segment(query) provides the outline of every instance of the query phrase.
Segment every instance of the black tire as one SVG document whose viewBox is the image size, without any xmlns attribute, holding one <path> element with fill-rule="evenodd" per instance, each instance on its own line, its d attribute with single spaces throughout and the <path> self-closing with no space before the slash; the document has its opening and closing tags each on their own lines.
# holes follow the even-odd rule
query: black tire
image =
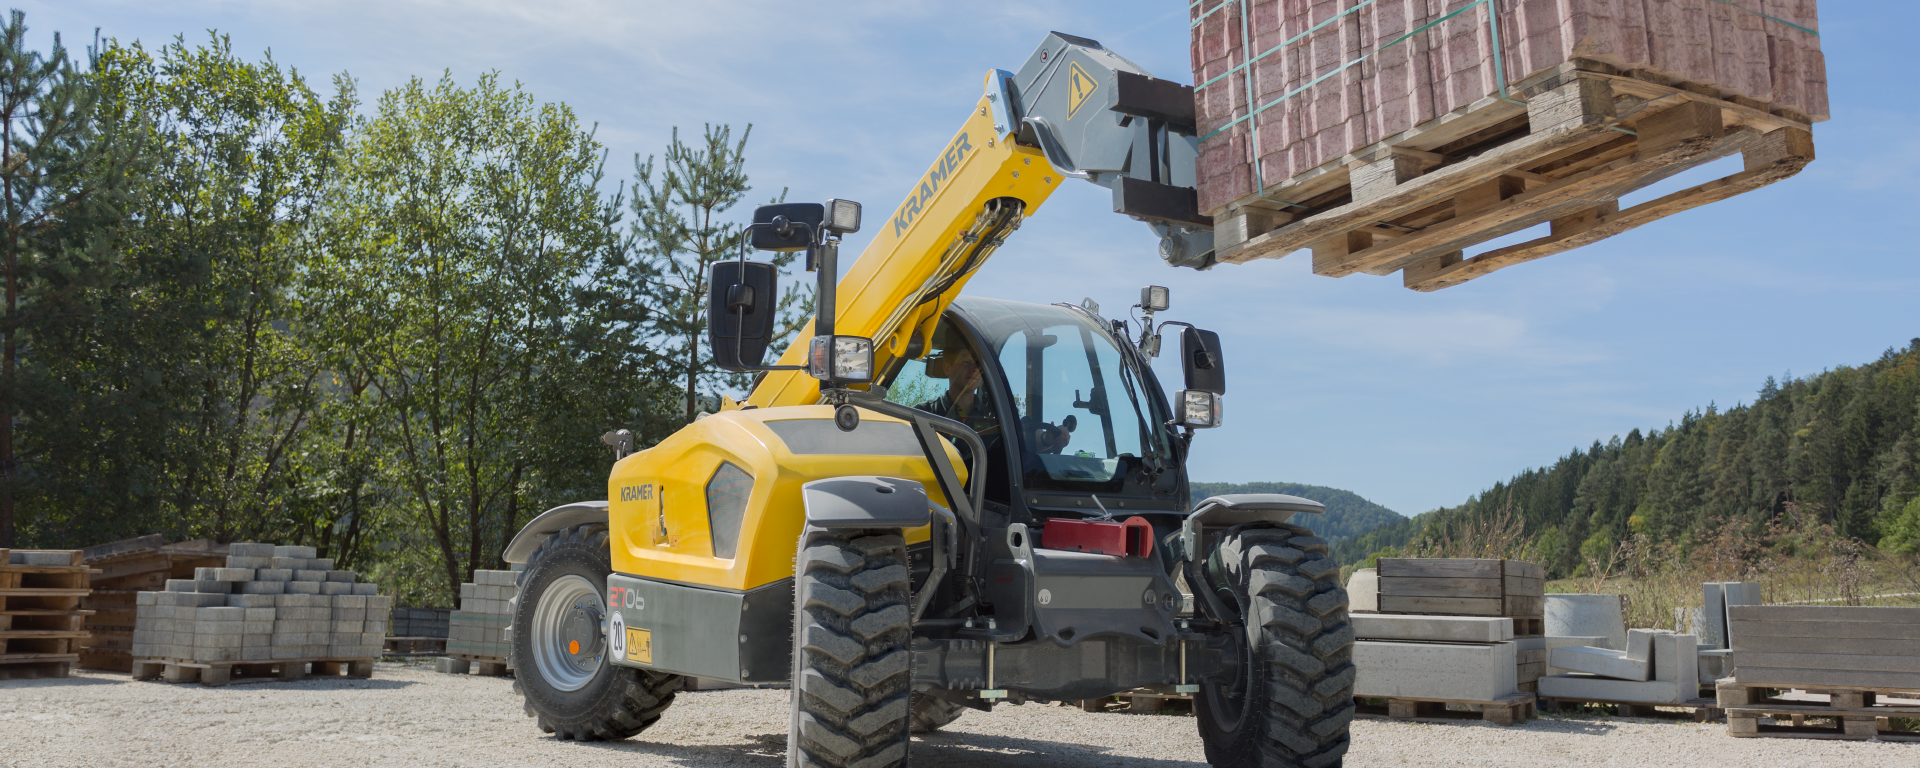
<svg viewBox="0 0 1920 768">
<path fill-rule="evenodd" d="M 534 717 L 541 730 L 562 739 L 585 741 L 626 739 L 655 724 L 683 686 L 683 677 L 612 665 L 604 654 L 592 678 L 576 690 L 562 690 L 544 678 L 532 644 L 541 640 L 533 629 L 540 600 L 550 586 L 564 577 L 579 576 L 591 583 L 604 602 L 607 576 L 612 572 L 607 526 L 598 524 L 572 527 L 549 535 L 529 558 L 518 579 L 511 609 L 512 630 L 509 646 L 516 675 L 513 690 L 524 698 L 526 715 Z"/>
<path fill-rule="evenodd" d="M 802 537 L 796 558 L 794 683 L 789 741 L 789 765 L 828 768 L 882 768 L 906 764 L 909 735 L 911 650 L 907 554 L 902 536 L 888 531 L 807 530 Z"/>
<path fill-rule="evenodd" d="M 967 709 L 963 706 L 940 697 L 915 693 L 911 697 L 910 729 L 912 733 L 920 734 L 931 733 L 958 719 Z"/>
<path fill-rule="evenodd" d="M 1354 633 L 1348 618 L 1348 598 L 1339 580 L 1339 566 L 1328 555 L 1328 544 L 1303 527 L 1290 526 L 1232 529 L 1225 535 L 1209 571 L 1225 577 L 1223 601 L 1248 607 L 1247 623 L 1235 629 L 1246 632 L 1248 652 L 1241 657 L 1244 676 L 1236 685 L 1224 681 L 1204 682 L 1194 704 L 1207 759 L 1214 768 L 1326 768 L 1340 765 L 1350 745 L 1349 726 L 1354 714 L 1352 649 Z"/>
</svg>

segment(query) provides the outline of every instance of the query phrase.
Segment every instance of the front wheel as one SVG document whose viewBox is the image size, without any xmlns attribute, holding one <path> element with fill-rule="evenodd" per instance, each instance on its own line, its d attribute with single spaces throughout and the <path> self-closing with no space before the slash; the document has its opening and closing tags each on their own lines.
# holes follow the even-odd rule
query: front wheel
<svg viewBox="0 0 1920 768">
<path fill-rule="evenodd" d="M 543 730 L 559 738 L 584 741 L 625 739 L 639 733 L 657 721 L 683 686 L 683 677 L 612 665 L 606 642 L 606 579 L 612 570 L 607 529 L 605 525 L 583 525 L 550 534 L 530 557 L 519 579 L 511 610 L 512 628 L 510 650 L 516 675 L 514 690 L 524 697 L 525 710 Z"/>
<path fill-rule="evenodd" d="M 1240 528 L 1229 531 L 1206 567 L 1207 577 L 1229 607 L 1238 604 L 1243 610 L 1238 674 L 1234 679 L 1205 682 L 1195 700 L 1195 711 L 1208 762 L 1217 768 L 1325 768 L 1339 765 L 1350 744 L 1348 727 L 1354 714 L 1352 648 L 1355 636 L 1347 615 L 1347 596 L 1338 579 L 1339 567 L 1328 555 L 1328 544 L 1303 527 L 1285 525 L 1271 528 Z"/>
<path fill-rule="evenodd" d="M 850 768 L 887 768 L 906 764 L 910 716 L 911 641 L 907 557 L 903 537 L 887 530 L 808 530 L 802 536 L 796 559 L 794 666 L 788 757 L 789 767 Z"/>
</svg>

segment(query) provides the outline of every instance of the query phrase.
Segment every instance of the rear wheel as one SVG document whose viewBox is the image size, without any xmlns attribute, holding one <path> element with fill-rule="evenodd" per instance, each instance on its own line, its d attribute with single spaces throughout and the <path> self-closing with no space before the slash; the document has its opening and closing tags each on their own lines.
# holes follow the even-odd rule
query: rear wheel
<svg viewBox="0 0 1920 768">
<path fill-rule="evenodd" d="M 1206 682 L 1194 702 L 1208 762 L 1217 768 L 1322 768 L 1339 765 L 1350 744 L 1348 728 L 1354 713 L 1352 694 L 1355 670 L 1351 662 L 1354 634 L 1347 615 L 1347 596 L 1338 579 L 1339 567 L 1328 555 L 1327 543 L 1300 526 L 1230 529 L 1207 567 L 1208 577 L 1229 607 L 1238 604 L 1244 611 L 1237 678 L 1233 680 Z"/>
<path fill-rule="evenodd" d="M 794 679 L 788 765 L 828 768 L 885 768 L 906 763 L 910 714 L 909 687 L 911 662 L 907 554 L 902 536 L 888 531 L 809 530 L 802 536 L 796 562 Z"/>
<path fill-rule="evenodd" d="M 541 729 L 559 738 L 585 741 L 625 739 L 641 732 L 658 720 L 683 685 L 682 677 L 611 665 L 608 656 L 605 629 L 607 614 L 605 600 L 607 576 L 612 570 L 606 525 L 572 527 L 548 536 L 528 559 L 513 600 L 510 651 L 516 675 L 514 690 L 524 697 L 526 714 L 535 718 Z"/>
</svg>

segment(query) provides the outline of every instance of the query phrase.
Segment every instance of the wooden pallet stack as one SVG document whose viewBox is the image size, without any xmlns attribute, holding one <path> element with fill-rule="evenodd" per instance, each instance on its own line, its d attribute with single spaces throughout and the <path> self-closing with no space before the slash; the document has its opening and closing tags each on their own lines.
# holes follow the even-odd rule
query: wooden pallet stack
<svg viewBox="0 0 1920 768">
<path fill-rule="evenodd" d="M 1742 737 L 1765 736 L 1899 740 L 1920 740 L 1920 731 L 1891 728 L 1893 718 L 1920 718 L 1920 701 L 1893 701 L 1891 696 L 1920 690 L 1920 608 L 1844 606 L 1727 606 L 1733 674 L 1718 686 L 1719 704 L 1727 710 L 1730 735 Z M 1829 726 L 1806 722 L 1809 718 L 1833 721 Z M 1777 695 L 1794 688 L 1806 694 Z"/>
<path fill-rule="evenodd" d="M 1512 619 L 1518 687 L 1521 692 L 1535 692 L 1537 679 L 1546 673 L 1547 649 L 1544 643 L 1544 568 L 1538 564 L 1515 560 L 1448 558 L 1382 558 L 1378 570 L 1378 610 L 1382 614 L 1501 617 Z"/>
<path fill-rule="evenodd" d="M 88 569 L 82 562 L 79 550 L 0 550 L 0 679 L 67 677 L 73 664 L 79 660 L 78 644 L 88 636 L 83 623 L 88 613 L 80 604 L 88 594 Z"/>
<path fill-rule="evenodd" d="M 132 672 L 132 644 L 136 623 L 136 595 L 141 592 L 163 590 L 168 579 L 190 579 L 197 568 L 223 566 L 227 556 L 227 546 L 207 539 L 168 543 L 156 534 L 81 549 L 83 562 L 94 570 L 90 582 L 91 593 L 82 606 L 94 612 L 85 619 L 90 637 L 81 644 L 79 664 L 81 668 L 123 672 Z"/>
<path fill-rule="evenodd" d="M 1428 292 L 1608 237 L 1669 215 L 1744 193 L 1793 175 L 1813 159 L 1811 124 L 1827 118 L 1826 79 L 1813 0 L 1769 3 L 1769 19 L 1725 4 L 1684 0 L 1490 0 L 1456 3 L 1386 0 L 1362 4 L 1282 3 L 1278 0 L 1201 0 L 1191 8 L 1196 111 L 1200 136 L 1198 209 L 1214 219 L 1218 260 L 1238 263 L 1311 249 L 1317 275 L 1402 274 L 1405 287 Z M 1625 208 L 1620 197 L 1720 157 L 1744 156 L 1740 173 Z M 1464 250 L 1543 223 L 1550 231 L 1540 238 L 1467 257 Z"/>
</svg>

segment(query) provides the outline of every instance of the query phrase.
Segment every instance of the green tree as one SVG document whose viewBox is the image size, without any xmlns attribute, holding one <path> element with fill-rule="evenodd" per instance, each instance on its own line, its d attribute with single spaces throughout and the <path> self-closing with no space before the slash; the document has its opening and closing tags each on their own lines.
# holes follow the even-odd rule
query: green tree
<svg viewBox="0 0 1920 768">
<path fill-rule="evenodd" d="M 148 479 L 146 497 L 132 502 L 158 511 L 170 532 L 232 540 L 300 537 L 303 516 L 328 512 L 305 502 L 314 495 L 307 482 L 320 474 L 306 466 L 319 402 L 314 385 L 322 370 L 305 339 L 296 282 L 312 255 L 305 235 L 335 164 L 354 100 L 350 81 L 336 77 L 332 98 L 322 98 L 295 72 L 284 70 L 269 56 L 255 64 L 234 56 L 229 38 L 211 33 L 206 44 L 190 48 L 179 38 L 151 54 L 138 44 L 108 46 L 94 68 L 104 101 L 151 151 L 127 214 L 133 223 L 122 240 L 129 291 L 116 291 L 113 301 L 136 312 L 99 326 L 90 343 L 120 347 L 121 370 L 106 379 L 130 387 L 150 378 L 155 409 L 139 418 L 145 428 L 123 425 L 142 465 L 123 470 Z M 110 447 L 77 442 L 67 447 L 74 468 L 98 470 Z M 68 430 L 78 439 L 113 426 Z"/>
<path fill-rule="evenodd" d="M 58 474 L 59 456 L 45 443 L 60 436 L 57 419 L 88 392 L 52 369 L 62 358 L 41 346 L 42 339 L 101 318 L 96 290 L 113 282 L 116 270 L 115 236 L 121 228 L 119 208 L 127 191 L 127 170 L 138 154 L 130 142 L 97 114 L 98 93 L 61 46 L 58 34 L 48 55 L 28 48 L 23 12 L 13 11 L 0 34 L 0 173 L 0 278 L 4 278 L 4 306 L 0 306 L 0 548 L 14 545 L 19 537 L 16 502 L 35 493 L 45 475 Z"/>
<path fill-rule="evenodd" d="M 616 228 L 619 200 L 605 200 L 598 191 L 604 152 L 565 105 L 545 104 L 490 74 L 464 89 L 445 76 L 432 88 L 418 79 L 381 96 L 374 114 L 357 124 L 338 183 L 330 194 L 322 236 L 328 256 L 315 273 L 315 306 L 330 319 L 326 347 L 338 352 L 342 396 L 357 399 L 377 420 L 365 425 L 381 448 L 380 463 L 414 529 L 426 536 L 449 591 L 470 578 L 472 570 L 498 563 L 498 546 L 553 486 L 580 487 L 547 474 L 552 454 L 595 455 L 594 436 L 614 425 L 604 418 L 590 434 L 565 434 L 553 421 L 578 425 L 580 408 L 567 395 L 605 388 L 604 377 L 583 373 L 565 341 L 579 338 L 582 286 L 609 250 L 623 247 Z"/>
<path fill-rule="evenodd" d="M 712 264 L 738 257 L 744 225 L 728 217 L 751 190 L 743 153 L 752 126 L 735 142 L 729 126 L 708 126 L 698 149 L 681 141 L 676 128 L 662 162 L 657 167 L 654 158 L 635 159 L 636 187 L 632 207 L 637 246 L 645 264 L 645 285 L 637 292 L 648 298 L 648 315 L 657 351 L 653 362 L 659 377 L 679 383 L 684 423 L 692 421 L 705 403 L 715 405 L 723 389 L 740 389 L 749 378 L 724 372 L 714 365 L 706 341 L 706 305 Z M 796 331 L 812 311 L 812 293 L 803 285 L 790 285 L 777 308 L 783 320 L 775 338 L 784 338 Z M 794 263 L 796 253 L 777 253 L 771 261 L 779 268 Z M 785 200 L 785 190 L 772 202 Z"/>
</svg>

